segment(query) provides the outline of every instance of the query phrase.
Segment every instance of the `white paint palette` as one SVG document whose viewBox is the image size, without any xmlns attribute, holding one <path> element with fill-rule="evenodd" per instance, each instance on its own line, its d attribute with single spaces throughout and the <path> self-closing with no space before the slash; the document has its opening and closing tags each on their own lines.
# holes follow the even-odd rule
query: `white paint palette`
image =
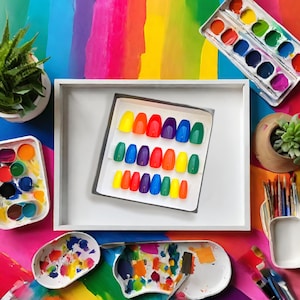
<svg viewBox="0 0 300 300">
<path fill-rule="evenodd" d="M 107 137 L 104 142 L 100 158 L 99 173 L 96 180 L 95 193 L 125 200 L 135 201 L 141 203 L 178 209 L 193 212 L 197 212 L 199 196 L 203 177 L 204 176 L 206 159 L 213 122 L 213 110 L 197 108 L 185 105 L 174 104 L 162 101 L 127 95 L 116 94 L 112 107 L 110 119 L 107 129 Z"/>
<path fill-rule="evenodd" d="M 32 261 L 32 271 L 37 282 L 43 286 L 50 289 L 57 289 L 65 287 L 69 285 L 92 270 L 98 263 L 100 259 L 100 249 L 96 240 L 88 234 L 81 232 L 70 232 L 64 234 L 49 242 L 39 249 L 35 254 Z"/>
<path fill-rule="evenodd" d="M 181 277 L 181 269 L 184 252 L 188 252 L 192 254 L 192 263 L 190 275 L 176 292 L 177 299 L 186 299 L 190 300 L 203 299 L 218 294 L 227 286 L 231 278 L 232 273 L 230 260 L 227 254 L 221 246 L 214 242 L 207 240 L 201 240 L 199 241 L 193 241 L 145 243 L 130 244 L 126 245 L 115 261 L 113 267 L 113 273 L 121 288 L 124 296 L 127 298 L 131 298 L 148 293 L 160 293 L 170 295 Z"/>
<path fill-rule="evenodd" d="M 277 22 L 258 5 L 253 0 L 225 0 L 213 14 L 206 23 L 201 26 L 200 32 L 230 59 L 253 83 L 252 88 L 272 106 L 278 106 L 287 96 L 299 82 L 300 66 L 300 43 L 293 35 Z"/>
<path fill-rule="evenodd" d="M 25 136 L 24 137 L 7 140 L 0 142 L 0 229 L 12 229 L 39 221 L 45 218 L 49 211 L 49 196 L 48 185 L 43 155 L 41 144 L 34 136 Z"/>
</svg>

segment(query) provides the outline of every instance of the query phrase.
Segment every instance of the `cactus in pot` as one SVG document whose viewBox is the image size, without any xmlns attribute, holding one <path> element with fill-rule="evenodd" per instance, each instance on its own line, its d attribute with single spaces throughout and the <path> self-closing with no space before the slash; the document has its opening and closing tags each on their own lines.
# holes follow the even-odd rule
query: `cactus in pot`
<svg viewBox="0 0 300 300">
<path fill-rule="evenodd" d="M 0 46 L 0 112 L 6 114 L 17 114 L 22 117 L 36 108 L 35 101 L 39 95 L 40 96 L 45 97 L 45 87 L 42 79 L 45 74 L 43 69 L 43 65 L 49 58 L 38 60 L 33 54 L 33 45 L 37 38 L 37 34 L 28 41 L 19 46 L 19 44 L 27 32 L 28 31 L 28 27 L 20 29 L 13 38 L 10 38 L 10 33 L 8 20 L 7 19 Z"/>
</svg>

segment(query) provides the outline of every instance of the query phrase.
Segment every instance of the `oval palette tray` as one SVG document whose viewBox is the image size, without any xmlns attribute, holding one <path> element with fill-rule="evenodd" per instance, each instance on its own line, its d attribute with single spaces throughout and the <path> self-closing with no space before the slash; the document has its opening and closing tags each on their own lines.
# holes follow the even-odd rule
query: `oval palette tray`
<svg viewBox="0 0 300 300">
<path fill-rule="evenodd" d="M 11 229 L 36 222 L 45 218 L 49 211 L 49 193 L 43 154 L 40 142 L 34 136 L 23 136 L 25 137 L 7 140 L 0 142 L 0 229 Z"/>
<path fill-rule="evenodd" d="M 70 232 L 62 235 L 42 246 L 35 254 L 32 261 L 32 271 L 36 280 L 44 287 L 52 289 L 59 289 L 67 286 L 92 270 L 98 263 L 100 259 L 100 249 L 96 240 L 88 234 L 81 232 Z"/>
<path fill-rule="evenodd" d="M 147 293 L 162 293 L 168 295 L 172 293 L 182 275 L 181 271 L 184 253 L 187 252 L 192 254 L 192 262 L 190 275 L 179 288 L 175 294 L 183 299 L 201 299 L 218 294 L 227 286 L 231 278 L 232 273 L 230 260 L 227 254 L 221 246 L 214 242 L 207 240 L 201 240 L 199 241 L 180 241 L 133 244 L 126 245 L 123 250 L 115 261 L 113 267 L 113 273 L 121 288 L 123 295 L 127 298 L 132 298 Z"/>
</svg>

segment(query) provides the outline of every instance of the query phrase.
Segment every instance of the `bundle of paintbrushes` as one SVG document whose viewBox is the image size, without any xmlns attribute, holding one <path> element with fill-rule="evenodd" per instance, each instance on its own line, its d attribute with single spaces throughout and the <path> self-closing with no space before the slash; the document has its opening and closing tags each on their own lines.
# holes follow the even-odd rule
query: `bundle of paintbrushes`
<svg viewBox="0 0 300 300">
<path fill-rule="evenodd" d="M 295 175 L 294 175 L 289 178 L 285 175 L 278 175 L 276 179 L 272 181 L 265 182 L 263 183 L 266 203 L 267 204 L 265 207 L 266 211 L 264 212 L 266 216 L 268 216 L 270 220 L 276 217 L 283 216 L 296 216 L 298 212 L 299 202 L 298 192 L 296 184 Z"/>
</svg>

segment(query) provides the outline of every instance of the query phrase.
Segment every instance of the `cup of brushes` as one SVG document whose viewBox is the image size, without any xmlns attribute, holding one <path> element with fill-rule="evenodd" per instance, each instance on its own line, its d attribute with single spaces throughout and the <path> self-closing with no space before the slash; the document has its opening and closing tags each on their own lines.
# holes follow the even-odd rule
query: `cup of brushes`
<svg viewBox="0 0 300 300">
<path fill-rule="evenodd" d="M 263 183 L 263 185 L 265 196 L 265 201 L 261 204 L 260 212 L 263 229 L 270 242 L 270 251 L 272 261 L 276 267 L 289 269 L 298 268 L 300 267 L 300 256 L 299 252 L 300 248 L 300 239 L 299 235 L 300 227 L 300 222 L 299 199 L 295 175 L 285 174 L 287 175 L 276 175 L 273 180 Z"/>
</svg>

